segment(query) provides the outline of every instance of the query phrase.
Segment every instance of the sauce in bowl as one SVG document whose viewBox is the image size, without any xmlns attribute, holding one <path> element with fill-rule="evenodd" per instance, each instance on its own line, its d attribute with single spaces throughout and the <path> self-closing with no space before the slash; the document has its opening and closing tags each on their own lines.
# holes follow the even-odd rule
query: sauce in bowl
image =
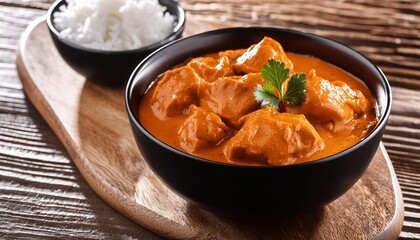
<svg viewBox="0 0 420 240">
<path fill-rule="evenodd" d="M 375 111 L 376 101 L 364 83 L 349 73 L 331 64 L 314 57 L 284 51 L 279 42 L 267 37 L 246 49 L 228 50 L 191 59 L 180 65 L 164 73 L 162 77 L 149 87 L 140 103 L 138 114 L 141 124 L 152 134 L 165 143 L 177 149 L 202 158 L 220 162 L 247 165 L 285 165 L 310 161 L 326 157 L 347 149 L 360 141 L 376 126 L 377 120 Z M 254 96 L 255 88 L 259 85 L 265 85 L 265 80 L 260 73 L 263 66 L 271 59 L 283 62 L 291 73 L 306 73 L 306 86 L 305 99 L 300 105 L 284 104 L 284 112 L 280 112 L 269 106 L 262 107 Z"/>
</svg>

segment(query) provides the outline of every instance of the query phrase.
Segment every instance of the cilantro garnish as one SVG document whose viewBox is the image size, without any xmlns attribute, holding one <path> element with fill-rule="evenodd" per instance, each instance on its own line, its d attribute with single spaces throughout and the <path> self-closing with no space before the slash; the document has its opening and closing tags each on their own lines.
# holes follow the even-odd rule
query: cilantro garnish
<svg viewBox="0 0 420 240">
<path fill-rule="evenodd" d="M 280 62 L 273 59 L 269 59 L 267 64 L 264 65 L 261 71 L 261 75 L 266 82 L 263 86 L 259 85 L 255 87 L 254 95 L 257 102 L 261 102 L 262 107 L 269 105 L 273 106 L 277 110 L 283 112 L 285 111 L 284 106 L 284 102 L 289 102 L 295 105 L 299 105 L 305 99 L 306 83 L 306 75 L 303 73 L 296 73 L 290 77 L 289 76 L 290 71 L 285 66 L 284 62 Z M 284 83 L 290 78 L 289 82 L 288 80 L 286 91 L 284 93 Z"/>
</svg>

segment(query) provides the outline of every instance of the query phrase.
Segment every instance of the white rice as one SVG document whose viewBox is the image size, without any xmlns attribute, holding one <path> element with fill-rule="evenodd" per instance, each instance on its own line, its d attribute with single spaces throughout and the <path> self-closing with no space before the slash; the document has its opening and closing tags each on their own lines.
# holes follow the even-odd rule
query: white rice
<svg viewBox="0 0 420 240">
<path fill-rule="evenodd" d="M 86 47 L 107 50 L 129 50 L 138 48 L 152 44 L 162 40 L 170 34 L 173 28 L 174 22 L 174 17 L 168 13 L 164 13 L 166 7 L 160 5 L 158 0 L 67 0 L 68 6 L 62 6 L 59 11 L 54 14 L 54 23 L 56 27 L 60 32 L 61 37 Z"/>
</svg>

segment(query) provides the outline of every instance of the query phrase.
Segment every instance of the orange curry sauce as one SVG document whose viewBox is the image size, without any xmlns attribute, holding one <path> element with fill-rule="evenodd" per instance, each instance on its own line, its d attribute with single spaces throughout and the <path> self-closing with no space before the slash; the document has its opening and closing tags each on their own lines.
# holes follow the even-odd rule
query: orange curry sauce
<svg viewBox="0 0 420 240">
<path fill-rule="evenodd" d="M 260 42 L 246 49 L 232 50 L 211 54 L 188 61 L 183 65 L 167 71 L 161 79 L 153 84 L 141 100 L 138 113 L 141 124 L 152 134 L 165 143 L 177 149 L 202 158 L 221 162 L 248 165 L 284 165 L 315 160 L 335 154 L 352 146 L 365 137 L 377 123 L 375 112 L 376 102 L 369 90 L 359 79 L 339 68 L 316 58 L 284 51 L 279 43 L 267 37 Z M 257 103 L 253 94 L 256 86 L 265 84 L 259 72 L 269 59 L 273 59 L 284 62 L 292 73 L 306 72 L 307 84 L 305 101 L 300 106 L 286 105 L 286 113 L 279 113 L 271 107 L 261 108 L 261 104 Z"/>
</svg>

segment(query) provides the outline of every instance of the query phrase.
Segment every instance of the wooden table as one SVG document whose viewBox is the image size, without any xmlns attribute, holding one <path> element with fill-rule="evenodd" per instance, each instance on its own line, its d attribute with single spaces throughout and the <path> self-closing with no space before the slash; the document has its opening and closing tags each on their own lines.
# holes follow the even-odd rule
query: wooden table
<svg viewBox="0 0 420 240">
<path fill-rule="evenodd" d="M 25 95 L 16 72 L 15 59 L 18 40 L 28 24 L 45 13 L 52 1 L 0 1 L 0 238 L 47 238 L 52 236 L 62 238 L 91 238 L 95 239 L 124 238 L 159 239 L 156 235 L 142 228 L 110 207 L 91 190 L 75 166 L 59 140 Z M 187 25 L 185 36 L 203 31 L 222 27 L 259 25 L 285 27 L 317 34 L 338 40 L 363 53 L 380 67 L 391 82 L 393 94 L 393 108 L 383 141 L 394 166 L 404 196 L 405 218 L 400 238 L 405 239 L 420 238 L 420 177 L 418 173 L 420 169 L 420 104 L 420 56 L 420 3 L 416 1 L 371 1 L 367 3 L 348 3 L 332 1 L 317 1 L 310 4 L 300 1 L 289 2 L 269 1 L 262 3 L 258 1 L 181 1 L 181 4 L 187 11 Z"/>
</svg>

